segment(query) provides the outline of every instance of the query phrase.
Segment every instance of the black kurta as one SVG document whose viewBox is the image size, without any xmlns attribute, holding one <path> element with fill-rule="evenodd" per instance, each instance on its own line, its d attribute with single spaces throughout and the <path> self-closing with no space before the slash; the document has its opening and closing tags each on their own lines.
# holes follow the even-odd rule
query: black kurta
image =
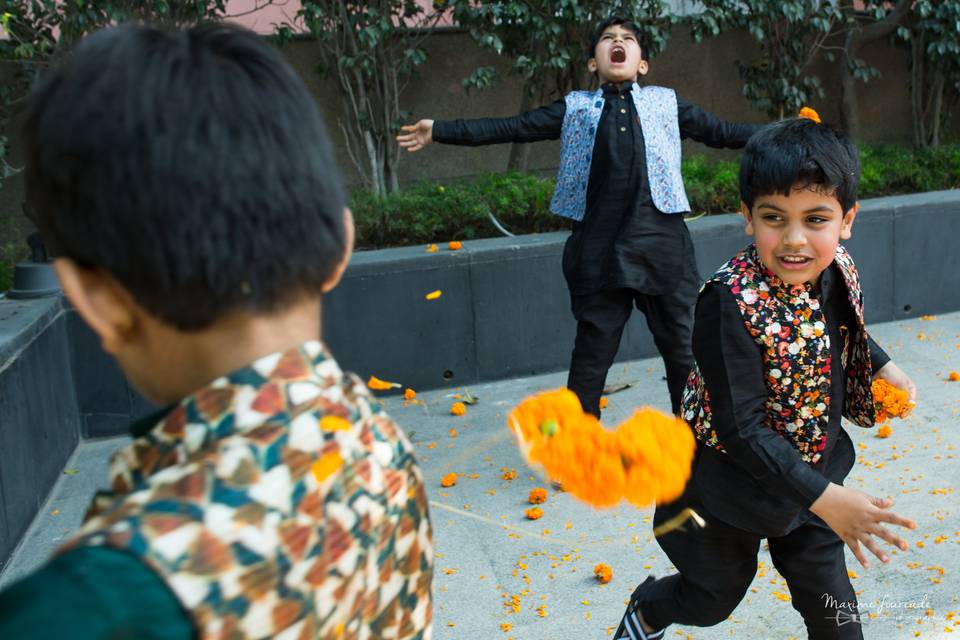
<svg viewBox="0 0 960 640">
<path fill-rule="evenodd" d="M 684 278 L 696 273 L 696 265 L 692 243 L 681 214 L 662 214 L 653 205 L 647 178 L 644 138 L 627 82 L 620 85 L 607 84 L 602 87 L 605 100 L 594 144 L 584 220 L 575 224 L 564 251 L 563 269 L 572 295 L 582 295 L 610 289 L 626 288 L 650 295 L 659 295 L 671 290 Z M 437 142 L 472 146 L 509 142 L 531 142 L 560 137 L 566 106 L 562 99 L 549 105 L 513 117 L 433 122 L 433 139 Z M 727 123 L 678 97 L 678 119 L 681 138 L 690 138 L 714 147 L 742 148 L 751 134 L 764 125 Z"/>
<path fill-rule="evenodd" d="M 724 286 L 708 285 L 697 303 L 693 339 L 693 351 L 709 393 L 713 418 L 712 423 L 722 443 L 746 438 L 753 443 L 751 459 L 733 460 L 729 455 L 701 445 L 692 481 L 707 510 L 720 519 L 740 529 L 765 535 L 784 535 L 810 518 L 809 506 L 819 497 L 830 481 L 841 485 L 856 458 L 852 442 L 840 425 L 845 392 L 845 371 L 841 366 L 841 326 L 854 327 L 856 323 L 841 275 L 834 265 L 821 275 L 820 295 L 830 346 L 831 367 L 829 412 L 826 427 L 827 444 L 820 460 L 812 466 L 803 462 L 798 453 L 787 440 L 766 426 L 766 403 L 768 398 L 761 349 L 748 332 L 733 294 Z M 878 371 L 890 358 L 872 339 L 868 339 L 873 370 Z"/>
</svg>

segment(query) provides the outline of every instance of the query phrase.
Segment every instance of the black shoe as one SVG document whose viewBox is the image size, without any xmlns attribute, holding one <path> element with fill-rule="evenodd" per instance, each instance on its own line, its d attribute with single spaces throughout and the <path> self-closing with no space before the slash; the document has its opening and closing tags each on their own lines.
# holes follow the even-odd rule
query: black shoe
<svg viewBox="0 0 960 640">
<path fill-rule="evenodd" d="M 665 629 L 661 629 L 654 631 L 648 633 L 644 631 L 639 619 L 638 613 L 639 599 L 642 592 L 645 587 L 656 580 L 653 576 L 648 576 L 646 580 L 637 587 L 631 596 L 627 609 L 614 636 L 614 640 L 661 640 L 664 636 Z"/>
</svg>

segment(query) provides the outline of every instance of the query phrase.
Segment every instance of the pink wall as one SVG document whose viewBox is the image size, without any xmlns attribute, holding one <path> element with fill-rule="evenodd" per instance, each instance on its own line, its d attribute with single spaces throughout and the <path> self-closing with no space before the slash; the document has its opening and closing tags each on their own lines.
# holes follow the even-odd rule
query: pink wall
<svg viewBox="0 0 960 640">
<path fill-rule="evenodd" d="M 275 0 L 270 4 L 266 4 L 265 0 L 228 0 L 227 5 L 228 19 L 239 23 L 259 33 L 266 34 L 273 32 L 275 24 L 292 23 L 297 26 L 294 19 L 301 6 L 301 2 L 297 0 Z M 432 0 L 417 0 L 418 4 L 428 12 L 432 10 Z M 440 24 L 451 25 L 450 18 L 445 18 Z"/>
</svg>

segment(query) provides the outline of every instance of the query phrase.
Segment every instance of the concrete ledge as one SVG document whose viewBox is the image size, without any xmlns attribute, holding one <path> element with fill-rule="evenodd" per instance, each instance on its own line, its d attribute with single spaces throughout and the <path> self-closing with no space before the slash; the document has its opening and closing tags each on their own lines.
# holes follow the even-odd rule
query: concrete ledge
<svg viewBox="0 0 960 640">
<path fill-rule="evenodd" d="M 365 376 L 372 374 L 419 389 L 459 386 L 480 381 L 560 370 L 568 365 L 575 329 L 560 263 L 566 232 L 466 242 L 462 251 L 427 254 L 422 246 L 357 253 L 340 286 L 327 297 L 324 310 L 326 339 L 343 366 Z M 960 235 L 960 190 L 946 191 L 864 200 L 851 240 L 846 244 L 856 260 L 863 278 L 868 322 L 880 322 L 960 309 L 960 253 L 953 244 Z M 703 218 L 689 223 L 702 278 L 707 276 L 749 242 L 738 216 L 731 214 Z M 657 355 L 642 314 L 635 314 L 626 328 L 617 360 L 633 359 Z M 440 300 L 426 301 L 423 295 L 438 288 L 444 292 Z"/>
<path fill-rule="evenodd" d="M 44 501 L 80 438 L 80 414 L 76 403 L 65 312 L 58 297 L 26 301 L 0 301 L 0 430 L 0 569 L 4 564 Z"/>
</svg>

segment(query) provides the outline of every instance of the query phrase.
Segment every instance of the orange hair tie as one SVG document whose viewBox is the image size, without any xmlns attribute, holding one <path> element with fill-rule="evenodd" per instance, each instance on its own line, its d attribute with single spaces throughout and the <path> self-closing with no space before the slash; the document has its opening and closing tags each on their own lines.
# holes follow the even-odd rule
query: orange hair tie
<svg viewBox="0 0 960 640">
<path fill-rule="evenodd" d="M 799 110 L 798 116 L 800 117 L 809 119 L 819 124 L 823 123 L 818 113 L 813 109 L 809 107 L 804 107 Z"/>
</svg>

